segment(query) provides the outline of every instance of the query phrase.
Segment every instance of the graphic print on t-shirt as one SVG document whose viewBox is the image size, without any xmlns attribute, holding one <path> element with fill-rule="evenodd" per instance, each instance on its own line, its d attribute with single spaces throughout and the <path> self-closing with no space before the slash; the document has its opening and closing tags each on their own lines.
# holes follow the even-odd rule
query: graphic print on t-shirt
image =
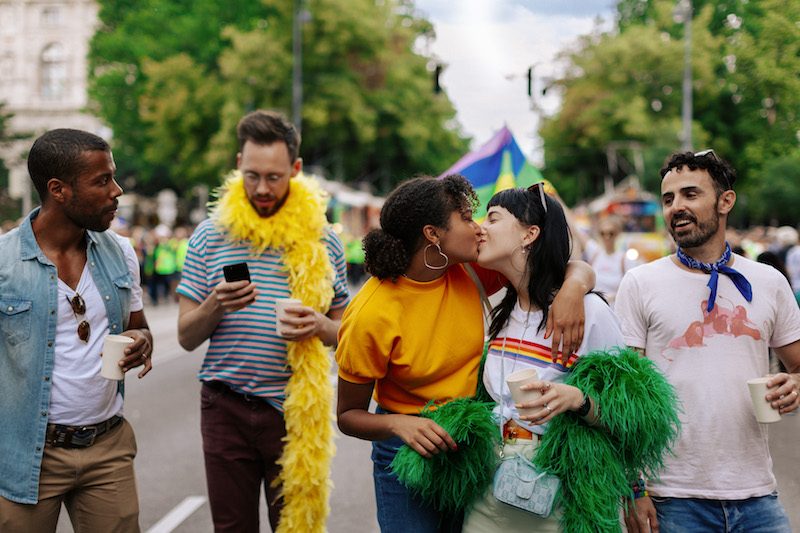
<svg viewBox="0 0 800 533">
<path fill-rule="evenodd" d="M 550 346 L 510 337 L 504 339 L 498 337 L 491 342 L 489 348 L 490 353 L 499 357 L 501 355 L 508 360 L 515 360 L 536 366 L 543 366 L 550 365 L 562 371 L 573 367 L 579 356 L 573 353 L 570 357 L 565 368 L 561 363 L 555 364 L 552 361 L 551 350 Z M 558 360 L 561 361 L 561 352 L 559 349 L 558 356 Z M 505 339 L 505 346 L 503 345 Z"/>
<path fill-rule="evenodd" d="M 667 348 L 678 349 L 705 346 L 705 339 L 719 335 L 723 335 L 735 337 L 746 336 L 752 337 L 756 341 L 761 340 L 762 336 L 760 331 L 748 317 L 747 310 L 741 305 L 735 305 L 726 306 L 722 298 L 719 298 L 710 312 L 706 311 L 707 301 L 705 300 L 700 304 L 703 319 L 691 322 L 682 335 L 673 339 L 668 343 Z"/>
</svg>

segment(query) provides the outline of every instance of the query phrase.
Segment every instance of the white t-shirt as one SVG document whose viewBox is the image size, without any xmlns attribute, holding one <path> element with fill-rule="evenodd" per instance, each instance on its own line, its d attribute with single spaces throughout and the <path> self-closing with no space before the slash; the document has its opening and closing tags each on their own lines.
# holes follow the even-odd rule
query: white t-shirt
<svg viewBox="0 0 800 533">
<path fill-rule="evenodd" d="M 59 278 L 58 283 L 58 319 L 56 329 L 55 354 L 52 382 L 49 423 L 69 425 L 91 425 L 108 419 L 122 412 L 123 398 L 118 392 L 118 382 L 100 376 L 103 339 L 108 333 L 108 322 L 104 303 L 86 264 L 75 292 Z M 135 252 L 127 239 L 109 231 L 118 240 L 125 255 L 125 260 L 134 280 L 131 297 L 131 312 L 143 310 L 138 261 Z M 86 315 L 77 318 L 69 302 L 77 293 L 81 295 L 86 305 Z M 85 343 L 79 339 L 77 332 L 79 322 L 84 319 L 89 322 L 91 330 L 89 341 Z"/>
<path fill-rule="evenodd" d="M 800 291 L 800 245 L 795 245 L 789 249 L 786 255 L 785 265 L 787 273 L 789 274 L 792 289 L 796 292 Z"/>
<path fill-rule="evenodd" d="M 784 277 L 774 268 L 734 255 L 733 267 L 744 275 L 753 286 L 753 300 L 749 304 L 727 276 L 719 275 L 717 299 L 711 314 L 705 311 L 709 290 L 707 286 L 709 275 L 699 271 L 687 271 L 674 264 L 672 255 L 632 270 L 624 278 L 617 295 L 616 308 L 628 346 L 646 349 L 646 354 L 661 370 L 676 389 L 681 403 L 681 432 L 671 454 L 664 455 L 665 467 L 658 480 L 648 481 L 648 489 L 654 496 L 732 500 L 768 495 L 777 488 L 767 441 L 767 427 L 756 423 L 746 380 L 768 374 L 768 348 L 784 346 L 800 339 L 800 311 Z"/>
<path fill-rule="evenodd" d="M 608 300 L 613 305 L 619 285 L 625 273 L 634 267 L 643 263 L 640 261 L 627 259 L 624 251 L 618 250 L 609 255 L 603 247 L 593 240 L 589 240 L 586 244 L 585 257 L 587 261 L 592 267 L 595 272 L 596 276 L 595 290 L 602 293 Z"/>
<path fill-rule="evenodd" d="M 624 346 L 624 340 L 616 317 L 608 305 L 597 294 L 589 294 L 584 297 L 585 319 L 585 331 L 583 341 L 577 352 L 570 357 L 566 368 L 560 364 L 552 363 L 551 354 L 552 338 L 544 340 L 544 328 L 537 332 L 542 316 L 541 310 L 531 312 L 523 311 L 517 303 L 513 309 L 508 323 L 490 343 L 484 368 L 483 381 L 487 391 L 498 404 L 495 409 L 495 416 L 502 417 L 503 423 L 512 418 L 522 426 L 533 432 L 542 435 L 547 425 L 533 425 L 520 420 L 505 379 L 513 372 L 527 368 L 536 368 L 540 380 L 559 383 L 564 381 L 567 374 L 580 356 L 592 351 Z"/>
</svg>

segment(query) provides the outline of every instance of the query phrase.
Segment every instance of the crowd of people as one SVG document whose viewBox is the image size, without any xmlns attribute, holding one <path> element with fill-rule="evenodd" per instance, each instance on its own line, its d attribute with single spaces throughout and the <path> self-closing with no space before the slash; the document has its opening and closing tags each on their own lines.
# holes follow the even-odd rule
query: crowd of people
<svg viewBox="0 0 800 533">
<path fill-rule="evenodd" d="M 730 234 L 726 221 L 736 202 L 735 171 L 712 151 L 672 154 L 661 170 L 661 200 L 667 229 L 676 244 L 675 253 L 644 265 L 626 264 L 614 246 L 620 227 L 612 219 L 598 225 L 599 243 L 580 260 L 570 261 L 572 246 L 567 212 L 541 185 L 498 192 L 489 202 L 486 221 L 473 221 L 476 193 L 463 176 L 419 177 L 403 182 L 385 200 L 378 227 L 363 239 L 363 266 L 369 278 L 351 299 L 347 273 L 348 252 L 325 218 L 325 195 L 314 180 L 301 176 L 300 135 L 281 113 L 260 110 L 246 114 L 238 124 L 236 168 L 222 182 L 208 216 L 194 231 L 133 228 L 127 239 L 110 230 L 121 193 L 109 144 L 91 133 L 66 129 L 50 130 L 33 143 L 27 165 L 42 204 L 0 239 L 0 482 L 0 531 L 55 531 L 62 503 L 77 531 L 139 531 L 134 430 L 123 416 L 124 382 L 101 377 L 103 339 L 110 333 L 132 338 L 119 365 L 143 378 L 152 370 L 153 341 L 145 316 L 143 279 L 153 304 L 176 293 L 179 305 L 176 336 L 188 351 L 209 341 L 199 373 L 202 436 L 208 494 L 215 532 L 259 532 L 259 493 L 265 487 L 270 527 L 277 532 L 323 531 L 328 511 L 334 409 L 341 432 L 370 441 L 378 522 L 382 532 L 620 530 L 620 513 L 629 531 L 791 531 L 777 495 L 765 428 L 756 421 L 745 381 L 768 374 L 770 348 L 784 367 L 770 376 L 764 401 L 783 415 L 800 407 L 800 311 L 790 284 L 798 233 L 778 232 L 781 247 L 773 252 L 787 267 L 786 273 L 741 254 L 754 243 Z M 392 465 L 402 449 L 424 460 L 456 457 L 472 440 L 459 441 L 425 412 L 470 397 L 496 425 L 495 452 L 482 460 L 492 469 L 516 457 L 560 478 L 560 497 L 552 514 L 538 515 L 498 500 L 489 483 L 473 498 L 443 510 L 400 480 Z M 535 399 L 515 402 L 505 379 L 520 368 L 537 371 L 521 388 L 539 393 Z M 332 348 L 338 368 L 337 394 L 329 381 Z M 522 480 L 514 491 L 520 498 L 534 490 Z M 501 298 L 487 316 L 487 296 Z M 225 275 L 236 264 L 238 276 Z"/>
</svg>

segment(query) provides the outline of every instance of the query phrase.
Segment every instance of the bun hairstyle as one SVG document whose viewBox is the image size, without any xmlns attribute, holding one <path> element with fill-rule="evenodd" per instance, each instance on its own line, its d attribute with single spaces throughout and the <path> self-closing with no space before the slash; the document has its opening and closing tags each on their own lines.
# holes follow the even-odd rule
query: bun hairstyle
<svg viewBox="0 0 800 533">
<path fill-rule="evenodd" d="M 448 229 L 451 212 L 475 208 L 478 202 L 476 194 L 469 182 L 462 175 L 455 174 L 439 179 L 428 176 L 413 178 L 402 183 L 389 194 L 382 208 L 380 216 L 380 229 L 371 230 L 362 241 L 365 254 L 365 271 L 379 279 L 390 279 L 394 281 L 407 270 L 413 255 L 425 242 L 422 230 L 425 225 L 432 225 L 439 228 Z"/>
<path fill-rule="evenodd" d="M 564 281 L 570 256 L 570 234 L 562 206 L 548 194 L 541 194 L 535 187 L 527 189 L 517 188 L 502 191 L 494 195 L 487 205 L 487 209 L 496 206 L 505 208 L 523 224 L 540 228 L 539 235 L 527 252 L 525 267 L 530 276 L 526 287 L 532 306 L 542 310 L 543 316 L 538 328 L 539 331 L 545 326 L 553 297 Z M 507 292 L 501 303 L 492 311 L 492 319 L 489 331 L 491 339 L 495 338 L 509 318 L 517 300 L 517 288 L 508 283 Z M 544 199 L 547 209 L 542 206 L 542 197 Z"/>
</svg>

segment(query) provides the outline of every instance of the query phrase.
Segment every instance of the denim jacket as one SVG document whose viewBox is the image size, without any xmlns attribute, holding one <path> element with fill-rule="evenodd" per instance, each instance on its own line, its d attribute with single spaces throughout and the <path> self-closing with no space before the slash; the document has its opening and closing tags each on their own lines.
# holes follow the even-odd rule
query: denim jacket
<svg viewBox="0 0 800 533">
<path fill-rule="evenodd" d="M 58 304 L 57 268 L 39 248 L 30 223 L 38 214 L 38 207 L 26 219 L 20 227 L 0 237 L 0 496 L 19 503 L 32 504 L 38 501 L 38 486 L 49 410 Z M 119 245 L 110 234 L 87 231 L 87 262 L 94 281 L 104 301 L 109 323 L 109 333 L 120 333 L 126 329 L 130 314 L 130 302 L 133 279 Z"/>
</svg>

